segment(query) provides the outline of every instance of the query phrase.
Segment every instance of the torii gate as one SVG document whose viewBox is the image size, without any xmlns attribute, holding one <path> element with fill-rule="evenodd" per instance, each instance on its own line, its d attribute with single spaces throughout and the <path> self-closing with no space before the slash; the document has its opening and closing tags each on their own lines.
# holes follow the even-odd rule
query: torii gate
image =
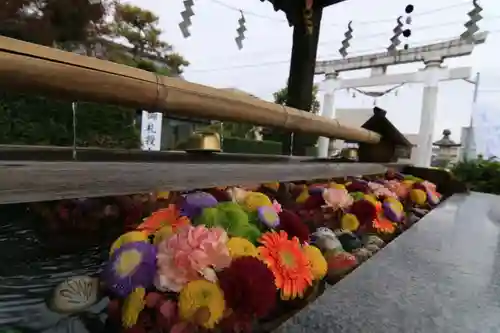
<svg viewBox="0 0 500 333">
<path fill-rule="evenodd" d="M 432 139 L 437 106 L 438 86 L 439 82 L 444 81 L 470 78 L 471 72 L 471 67 L 448 68 L 441 66 L 444 59 L 471 55 L 475 45 L 482 44 L 486 41 L 487 32 L 482 32 L 475 35 L 469 40 L 456 39 L 395 52 L 385 52 L 337 60 L 321 61 L 316 62 L 315 74 L 324 74 L 325 78 L 320 87 L 325 93 L 322 108 L 322 116 L 330 118 L 335 118 L 334 97 L 335 91 L 341 89 L 410 83 L 424 83 L 422 110 L 417 150 L 417 154 L 412 161 L 416 165 L 429 167 L 432 155 Z M 425 63 L 425 68 L 416 72 L 400 74 L 385 74 L 388 66 L 420 62 Z M 339 79 L 339 73 L 348 71 L 372 68 L 371 77 L 351 79 Z M 321 137 L 319 141 L 318 153 L 319 157 L 328 157 L 329 138 Z"/>
</svg>

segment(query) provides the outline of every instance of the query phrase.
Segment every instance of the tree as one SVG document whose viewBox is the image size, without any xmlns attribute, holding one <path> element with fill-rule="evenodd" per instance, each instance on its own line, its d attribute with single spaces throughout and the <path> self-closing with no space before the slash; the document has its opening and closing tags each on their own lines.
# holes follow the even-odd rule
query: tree
<svg viewBox="0 0 500 333">
<path fill-rule="evenodd" d="M 108 5 L 107 0 L 97 3 L 86 0 L 1 0 L 0 5 L 0 34 L 14 38 L 49 46 L 58 46 L 67 49 L 83 43 L 101 33 L 105 24 L 104 19 Z"/>
<path fill-rule="evenodd" d="M 157 71 L 161 70 L 160 66 L 155 64 L 155 60 L 166 65 L 165 71 L 170 72 L 164 74 L 178 75 L 182 74 L 184 66 L 188 66 L 189 62 L 179 54 L 173 51 L 172 46 L 160 39 L 162 31 L 159 27 L 159 17 L 152 12 L 133 5 L 116 3 L 115 8 L 114 20 L 110 25 L 110 36 L 114 38 L 124 37 L 131 46 L 131 55 L 132 61 L 140 68 L 152 71 Z M 118 52 L 113 58 L 119 62 L 123 62 L 123 53 Z M 122 57 L 120 61 L 119 57 Z"/>
<path fill-rule="evenodd" d="M 284 142 L 283 140 L 284 136 L 290 136 L 283 130 L 269 128 L 265 128 L 263 132 L 264 132 L 264 139 L 272 141 Z M 274 102 L 281 105 L 286 105 L 288 97 L 288 90 L 286 86 L 273 94 Z M 319 114 L 320 110 L 320 104 L 317 98 L 318 88 L 317 86 L 313 86 L 313 99 L 311 107 L 311 112 L 314 114 Z M 306 135 L 302 135 L 302 140 L 309 146 L 314 145 L 317 141 L 317 136 Z"/>
<path fill-rule="evenodd" d="M 285 87 L 278 91 L 273 94 L 274 99 L 275 103 L 283 105 L 287 105 L 286 104 L 288 97 L 288 89 L 289 88 Z M 315 114 L 319 114 L 320 110 L 320 104 L 317 98 L 318 89 L 317 85 L 313 86 L 313 99 L 311 107 L 311 112 Z"/>
</svg>

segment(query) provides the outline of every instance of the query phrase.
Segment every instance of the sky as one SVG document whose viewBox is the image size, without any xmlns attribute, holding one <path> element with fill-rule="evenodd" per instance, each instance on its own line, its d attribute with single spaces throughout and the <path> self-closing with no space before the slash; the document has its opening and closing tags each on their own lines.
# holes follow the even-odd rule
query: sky
<svg viewBox="0 0 500 333">
<path fill-rule="evenodd" d="M 184 39 L 177 24 L 182 20 L 180 13 L 184 10 L 183 0 L 122 0 L 129 3 L 151 10 L 160 17 L 160 27 L 164 32 L 162 37 L 191 62 L 184 75 L 188 81 L 220 88 L 236 88 L 270 101 L 274 92 L 285 86 L 287 81 L 292 40 L 292 28 L 288 26 L 283 12 L 274 12 L 271 3 L 255 0 L 194 0 L 191 34 L 189 38 Z M 398 16 L 403 15 L 406 4 L 412 4 L 415 8 L 412 14 L 412 36 L 406 40 L 410 47 L 456 38 L 466 29 L 462 26 L 468 19 L 467 12 L 472 9 L 472 1 L 456 0 L 417 0 L 410 2 L 402 2 L 395 0 L 349 0 L 324 9 L 317 60 L 331 60 L 340 58 L 338 51 L 349 21 L 353 21 L 354 36 L 349 51 L 351 56 L 381 52 L 386 49 Z M 498 59 L 500 46 L 500 3 L 496 0 L 482 0 L 484 19 L 479 23 L 480 29 L 490 31 L 486 43 L 476 47 L 472 55 L 447 61 L 445 65 L 452 67 L 471 66 L 473 73 L 481 72 L 477 108 L 490 114 L 500 113 L 500 63 Z M 444 129 L 451 129 L 453 140 L 460 141 L 461 126 L 468 126 L 471 115 L 474 85 L 463 81 L 449 81 L 440 83 L 434 138 L 439 140 Z M 422 89 L 421 83 L 403 86 L 392 93 L 376 100 L 376 105 L 387 110 L 389 119 L 404 133 L 417 133 L 419 129 Z M 344 90 L 335 93 L 335 107 L 340 108 L 372 108 L 375 102 L 372 98 Z M 243 49 L 239 51 L 234 40 L 241 11 L 245 15 L 247 31 Z M 410 72 L 423 67 L 423 63 L 389 67 L 388 72 Z M 362 77 L 370 75 L 368 71 L 342 73 L 341 78 Z M 384 91 L 391 86 L 367 88 L 363 90 Z M 324 78 L 316 75 L 315 82 L 321 82 Z"/>
</svg>

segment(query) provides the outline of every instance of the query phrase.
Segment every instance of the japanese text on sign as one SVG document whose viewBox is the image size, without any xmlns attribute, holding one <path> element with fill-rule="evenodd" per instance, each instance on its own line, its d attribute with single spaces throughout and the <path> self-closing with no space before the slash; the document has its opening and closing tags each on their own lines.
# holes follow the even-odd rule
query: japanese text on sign
<svg viewBox="0 0 500 333">
<path fill-rule="evenodd" d="M 162 113 L 151 113 L 146 111 L 142 111 L 141 130 L 141 136 L 142 150 L 155 151 L 159 151 L 161 148 L 161 141 L 162 119 Z"/>
</svg>

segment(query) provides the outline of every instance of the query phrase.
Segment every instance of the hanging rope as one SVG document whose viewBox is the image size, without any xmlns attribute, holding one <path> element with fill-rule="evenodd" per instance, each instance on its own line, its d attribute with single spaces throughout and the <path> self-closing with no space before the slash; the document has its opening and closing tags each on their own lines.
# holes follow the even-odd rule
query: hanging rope
<svg viewBox="0 0 500 333">
<path fill-rule="evenodd" d="M 350 88 L 357 92 L 366 96 L 368 96 L 374 98 L 378 98 L 384 96 L 401 87 L 405 85 L 407 83 L 404 83 L 397 85 L 384 91 L 366 91 L 356 88 Z"/>
</svg>

